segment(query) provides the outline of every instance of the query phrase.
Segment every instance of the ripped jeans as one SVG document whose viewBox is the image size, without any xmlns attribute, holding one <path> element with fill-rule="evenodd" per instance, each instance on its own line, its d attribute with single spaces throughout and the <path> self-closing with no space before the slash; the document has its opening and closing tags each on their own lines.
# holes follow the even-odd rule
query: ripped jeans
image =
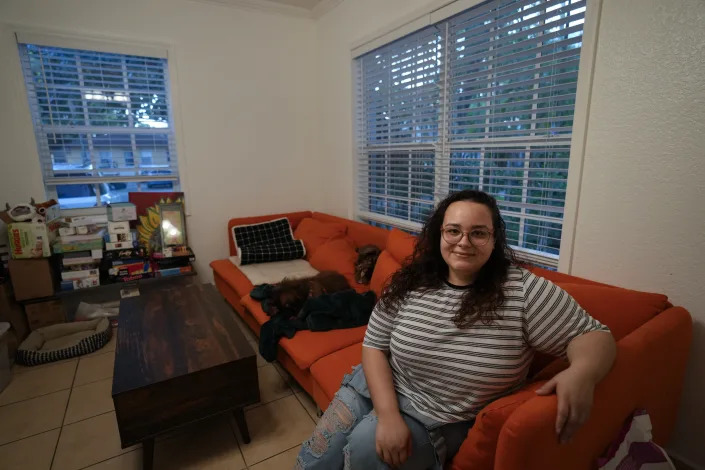
<svg viewBox="0 0 705 470">
<path fill-rule="evenodd" d="M 377 456 L 375 442 L 377 421 L 361 365 L 354 368 L 352 373 L 345 376 L 341 387 L 320 420 L 311 438 L 304 442 L 297 459 L 295 469 L 354 470 L 387 470 L 391 468 Z M 417 412 L 413 407 L 409 399 L 397 393 L 401 414 L 409 429 L 412 437 L 412 450 L 410 456 L 399 470 L 441 470 L 445 461 L 456 453 L 473 422 L 465 422 L 446 424 L 435 421 Z"/>
</svg>

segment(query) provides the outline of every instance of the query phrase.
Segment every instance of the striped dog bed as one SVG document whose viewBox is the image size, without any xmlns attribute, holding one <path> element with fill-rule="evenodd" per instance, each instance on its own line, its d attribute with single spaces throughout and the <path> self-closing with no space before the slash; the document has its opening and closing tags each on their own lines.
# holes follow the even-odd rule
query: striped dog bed
<svg viewBox="0 0 705 470">
<path fill-rule="evenodd" d="M 16 362 L 23 365 L 30 366 L 38 365 L 84 355 L 95 351 L 105 346 L 112 336 L 112 331 L 109 321 L 103 318 L 86 321 L 51 325 L 34 330 L 20 345 L 16 353 Z"/>
</svg>

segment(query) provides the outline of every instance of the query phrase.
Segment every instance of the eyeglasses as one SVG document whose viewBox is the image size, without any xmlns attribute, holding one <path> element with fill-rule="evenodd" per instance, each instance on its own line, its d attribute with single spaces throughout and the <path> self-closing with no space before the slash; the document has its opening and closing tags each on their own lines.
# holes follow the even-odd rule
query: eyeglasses
<svg viewBox="0 0 705 470">
<path fill-rule="evenodd" d="M 460 242 L 465 234 L 469 241 L 473 246 L 480 247 L 486 245 L 491 239 L 493 232 L 485 229 L 474 229 L 468 232 L 465 232 L 457 228 L 450 227 L 452 228 L 441 228 L 443 239 L 450 244 L 456 244 Z"/>
</svg>

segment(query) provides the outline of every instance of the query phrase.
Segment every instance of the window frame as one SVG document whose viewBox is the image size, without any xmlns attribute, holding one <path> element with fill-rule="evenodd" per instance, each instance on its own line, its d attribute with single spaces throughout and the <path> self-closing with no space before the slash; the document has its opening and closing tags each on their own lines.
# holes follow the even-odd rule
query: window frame
<svg viewBox="0 0 705 470">
<path fill-rule="evenodd" d="M 171 166 L 173 176 L 163 181 L 173 187 L 169 189 L 160 189 L 155 191 L 186 192 L 187 179 L 182 171 L 186 164 L 185 152 L 183 150 L 184 141 L 178 102 L 178 77 L 175 62 L 168 57 L 174 57 L 174 47 L 168 44 L 136 42 L 131 38 L 123 38 L 112 36 L 99 36 L 77 35 L 70 31 L 55 30 L 48 32 L 43 29 L 9 24 L 14 33 L 18 48 L 23 44 L 32 44 L 38 46 L 72 49 L 97 53 L 118 54 L 126 56 L 138 56 L 153 57 L 165 59 L 164 72 L 164 86 L 168 104 L 169 135 L 167 141 L 170 155 L 175 161 Z M 62 208 L 62 213 L 70 214 L 75 216 L 82 215 L 104 214 L 107 206 L 101 203 L 101 185 L 124 182 L 125 178 L 117 180 L 106 178 L 99 181 L 77 184 L 91 184 L 96 195 L 95 205 L 81 208 Z M 137 170 L 135 181 L 140 191 L 149 184 L 161 181 L 160 177 L 155 178 L 141 177 Z M 58 199 L 57 185 L 47 183 L 44 179 L 44 170 L 41 175 L 47 198 Z M 19 79 L 25 87 L 25 103 L 30 101 L 20 52 L 18 56 L 19 66 Z M 113 158 L 128 160 L 127 152 L 118 153 L 112 148 Z M 110 129 L 128 134 L 134 130 L 129 127 Z M 138 159 L 131 150 L 135 168 Z M 34 123 L 34 114 L 30 107 L 30 117 Z M 33 128 L 37 142 L 40 134 Z M 37 159 L 41 165 L 43 160 L 38 155 Z M 101 161 L 97 156 L 94 161 Z M 64 184 L 74 184 L 73 181 Z"/>
<path fill-rule="evenodd" d="M 586 0 L 586 9 L 584 19 L 580 60 L 575 98 L 569 156 L 569 168 L 566 185 L 559 256 L 549 258 L 540 252 L 519 248 L 515 250 L 519 258 L 536 264 L 554 268 L 561 272 L 570 273 L 572 268 L 581 184 L 586 148 L 590 110 L 590 97 L 593 85 L 595 60 L 603 0 Z M 365 54 L 386 45 L 427 26 L 446 21 L 456 15 L 481 4 L 484 0 L 457 0 L 441 5 L 437 3 L 415 10 L 398 21 L 382 27 L 353 42 L 350 47 L 352 86 L 351 95 L 353 178 L 350 213 L 357 221 L 394 226 L 413 233 L 420 231 L 422 224 L 396 219 L 382 215 L 361 211 L 359 202 L 361 147 L 363 129 L 360 122 L 357 103 L 361 98 L 360 63 L 358 59 Z"/>
</svg>

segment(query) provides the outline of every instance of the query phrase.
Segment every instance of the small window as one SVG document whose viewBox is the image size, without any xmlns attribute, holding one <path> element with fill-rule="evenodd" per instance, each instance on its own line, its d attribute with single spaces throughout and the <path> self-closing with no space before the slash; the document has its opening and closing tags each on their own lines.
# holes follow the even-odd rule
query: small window
<svg viewBox="0 0 705 470">
<path fill-rule="evenodd" d="M 167 59 L 162 58 L 53 47 L 36 44 L 19 43 L 19 49 L 46 189 L 49 197 L 56 197 L 63 209 L 88 207 L 126 200 L 130 191 L 138 191 L 157 180 L 159 184 L 178 190 L 179 186 L 175 139 L 172 122 Z"/>
</svg>

